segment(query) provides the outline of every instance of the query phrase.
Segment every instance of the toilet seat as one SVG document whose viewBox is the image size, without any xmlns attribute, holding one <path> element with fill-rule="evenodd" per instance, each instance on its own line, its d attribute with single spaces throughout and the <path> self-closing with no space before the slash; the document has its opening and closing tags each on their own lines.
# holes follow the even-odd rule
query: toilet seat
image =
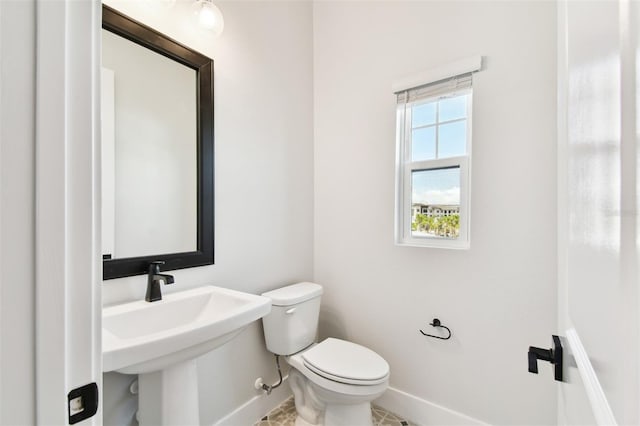
<svg viewBox="0 0 640 426">
<path fill-rule="evenodd" d="M 389 372 L 389 364 L 379 355 L 366 347 L 350 342 L 333 338 L 329 338 L 305 351 L 301 355 L 305 367 L 321 377 L 340 383 L 365 386 L 380 384 L 388 380 Z"/>
</svg>

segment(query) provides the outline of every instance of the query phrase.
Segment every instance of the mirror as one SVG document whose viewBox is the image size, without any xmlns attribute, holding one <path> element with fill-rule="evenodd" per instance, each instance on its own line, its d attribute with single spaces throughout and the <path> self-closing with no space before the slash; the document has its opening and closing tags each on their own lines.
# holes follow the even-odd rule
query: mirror
<svg viewBox="0 0 640 426">
<path fill-rule="evenodd" d="M 110 279 L 147 273 L 149 261 L 164 260 L 163 270 L 169 270 L 213 264 L 213 61 L 103 4 L 102 57 L 102 202 L 103 278 Z"/>
</svg>

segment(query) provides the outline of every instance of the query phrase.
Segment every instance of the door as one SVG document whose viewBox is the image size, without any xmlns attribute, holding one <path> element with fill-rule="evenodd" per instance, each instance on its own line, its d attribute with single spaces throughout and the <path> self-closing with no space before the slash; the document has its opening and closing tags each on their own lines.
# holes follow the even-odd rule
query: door
<svg viewBox="0 0 640 426">
<path fill-rule="evenodd" d="M 640 424 L 639 362 L 638 273 L 639 236 L 638 221 L 638 153 L 637 118 L 638 100 L 636 63 L 638 40 L 639 5 L 633 1 L 568 1 L 558 3 L 558 229 L 559 332 L 563 337 L 565 356 L 565 379 L 558 389 L 559 424 L 573 425 Z"/>
<path fill-rule="evenodd" d="M 99 32 L 101 25 L 100 2 L 92 0 L 36 0 L 36 81 L 35 112 L 36 124 L 35 193 L 36 213 L 35 217 L 36 271 L 35 303 L 36 307 L 35 333 L 36 353 L 36 423 L 41 425 L 102 424 L 98 400 L 102 374 L 101 357 L 101 292 L 100 202 L 99 107 L 97 103 L 99 90 Z"/>
</svg>

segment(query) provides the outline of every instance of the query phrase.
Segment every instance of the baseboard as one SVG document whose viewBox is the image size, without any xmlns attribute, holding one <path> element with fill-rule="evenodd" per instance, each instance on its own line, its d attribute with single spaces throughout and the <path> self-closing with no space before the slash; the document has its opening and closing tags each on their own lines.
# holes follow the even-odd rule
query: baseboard
<svg viewBox="0 0 640 426">
<path fill-rule="evenodd" d="M 411 422 L 421 426 L 447 426 L 470 425 L 486 425 L 488 424 L 463 414 L 391 387 L 389 387 L 385 393 L 373 403 L 406 419 Z"/>
<path fill-rule="evenodd" d="M 283 402 L 292 395 L 289 384 L 284 382 L 282 385 L 272 391 L 269 396 L 265 393 L 254 397 L 238 408 L 215 423 L 213 426 L 249 426 L 253 425 L 261 418 Z"/>
<path fill-rule="evenodd" d="M 408 420 L 417 425 L 424 426 L 444 426 L 477 425 L 488 426 L 488 424 L 463 414 L 391 387 L 382 396 L 373 402 L 373 403 Z M 247 426 L 252 425 L 258 420 L 291 396 L 291 391 L 288 384 L 284 383 L 278 388 L 274 389 L 271 395 L 262 394 L 254 397 L 212 425 L 214 426 Z"/>
</svg>

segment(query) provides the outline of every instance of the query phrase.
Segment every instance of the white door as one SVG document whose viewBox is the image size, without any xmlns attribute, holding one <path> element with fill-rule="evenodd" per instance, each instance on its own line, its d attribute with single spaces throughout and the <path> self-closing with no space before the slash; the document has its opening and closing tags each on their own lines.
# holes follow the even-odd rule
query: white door
<svg viewBox="0 0 640 426">
<path fill-rule="evenodd" d="M 100 289 L 101 281 L 99 176 L 100 166 L 99 137 L 100 127 L 98 99 L 99 87 L 99 38 L 101 23 L 100 1 L 92 0 L 36 0 L 36 97 L 35 101 L 36 133 L 36 183 L 35 187 L 36 215 L 35 225 L 36 245 L 36 423 L 40 425 L 101 424 L 99 397 L 102 373 L 101 358 Z"/>
<path fill-rule="evenodd" d="M 559 424 L 574 425 L 597 424 L 640 424 L 639 360 L 638 275 L 639 236 L 638 211 L 639 191 L 637 117 L 638 110 L 638 75 L 636 68 L 638 41 L 639 5 L 634 1 L 569 1 L 558 3 L 559 114 L 558 127 L 558 231 L 559 329 L 565 348 L 565 382 L 559 386 Z"/>
</svg>

